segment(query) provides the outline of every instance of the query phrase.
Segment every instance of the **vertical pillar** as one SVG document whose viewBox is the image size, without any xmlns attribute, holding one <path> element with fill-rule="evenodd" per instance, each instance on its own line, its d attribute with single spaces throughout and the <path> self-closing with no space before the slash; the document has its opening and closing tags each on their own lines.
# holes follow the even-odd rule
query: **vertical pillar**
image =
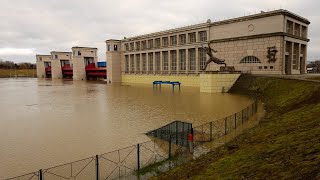
<svg viewBox="0 0 320 180">
<path fill-rule="evenodd" d="M 137 61 L 136 54 L 133 55 L 134 68 L 134 72 L 136 75 L 137 69 Z"/>
<path fill-rule="evenodd" d="M 129 66 L 128 71 L 129 75 L 132 71 L 131 70 L 131 56 L 132 55 L 128 54 L 128 68 Z"/>
<path fill-rule="evenodd" d="M 177 74 L 179 74 L 180 70 L 180 53 L 179 49 L 177 50 L 176 51 L 176 58 L 177 62 L 176 60 L 177 64 Z"/>
<path fill-rule="evenodd" d="M 171 52 L 172 51 L 168 50 L 168 73 L 171 74 Z"/>
<path fill-rule="evenodd" d="M 152 58 L 153 64 L 153 75 L 155 73 L 156 69 L 155 55 L 155 52 L 152 52 L 153 56 L 152 55 L 153 60 Z"/>
<path fill-rule="evenodd" d="M 162 55 L 163 51 L 160 51 L 160 74 L 162 74 L 163 70 L 163 53 Z"/>
<path fill-rule="evenodd" d="M 142 74 L 143 70 L 142 66 L 143 68 L 143 62 L 142 53 L 138 54 L 140 55 L 140 74 Z M 141 44 L 140 45 L 141 47 Z"/>
<path fill-rule="evenodd" d="M 147 51 L 146 53 L 146 72 L 148 75 L 149 71 L 149 55 Z"/>
<path fill-rule="evenodd" d="M 301 45 L 299 42 L 298 50 L 298 54 L 297 58 L 298 57 L 297 64 L 297 68 L 300 72 L 300 61 L 301 57 L 300 59 L 301 55 Z"/>
<path fill-rule="evenodd" d="M 288 68 L 289 72 L 288 70 L 289 74 L 292 74 L 293 66 L 293 60 L 294 48 L 294 44 L 295 43 L 291 42 L 291 52 L 290 52 L 288 65 L 289 69 Z"/>
<path fill-rule="evenodd" d="M 190 69 L 190 66 L 189 68 L 190 64 L 190 59 L 189 50 L 187 47 L 186 52 L 186 73 L 188 73 Z"/>
<path fill-rule="evenodd" d="M 199 73 L 199 48 L 196 48 L 195 50 L 196 64 L 196 73 Z"/>
<path fill-rule="evenodd" d="M 43 173 L 41 168 L 39 171 L 39 180 L 43 180 Z"/>
</svg>

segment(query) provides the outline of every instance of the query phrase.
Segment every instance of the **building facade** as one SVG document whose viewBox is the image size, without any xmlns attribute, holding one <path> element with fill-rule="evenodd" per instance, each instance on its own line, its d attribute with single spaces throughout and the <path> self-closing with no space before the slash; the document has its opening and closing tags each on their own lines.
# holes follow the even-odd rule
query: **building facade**
<svg viewBox="0 0 320 180">
<path fill-rule="evenodd" d="M 36 59 L 37 73 L 37 77 L 40 78 L 51 78 L 51 55 L 36 55 Z M 48 71 L 48 70 L 50 69 L 50 75 Z"/>
<path fill-rule="evenodd" d="M 59 79 L 63 78 L 63 74 L 62 69 L 65 65 L 69 64 L 71 68 L 72 67 L 72 63 L 71 59 L 72 55 L 72 52 L 66 52 L 52 51 L 51 54 L 51 60 L 52 78 L 55 79 Z"/>
<path fill-rule="evenodd" d="M 302 74 L 306 72 L 306 61 L 308 41 L 308 26 L 310 23 L 307 19 L 286 10 L 278 10 L 269 12 L 262 12 L 258 14 L 216 22 L 207 21 L 206 23 L 183 27 L 129 38 L 122 40 L 106 40 L 107 50 L 106 52 L 108 64 L 113 66 L 108 66 L 108 79 L 115 82 L 149 81 L 155 79 L 159 80 L 164 76 L 168 79 L 180 79 L 190 86 L 198 86 L 200 82 L 197 78 L 202 72 L 209 55 L 203 49 L 209 42 L 212 48 L 216 50 L 215 56 L 224 60 L 228 66 L 234 66 L 235 70 L 243 73 L 260 74 Z M 220 65 L 211 63 L 205 71 L 219 71 Z M 109 70 L 112 75 L 109 75 Z"/>
</svg>

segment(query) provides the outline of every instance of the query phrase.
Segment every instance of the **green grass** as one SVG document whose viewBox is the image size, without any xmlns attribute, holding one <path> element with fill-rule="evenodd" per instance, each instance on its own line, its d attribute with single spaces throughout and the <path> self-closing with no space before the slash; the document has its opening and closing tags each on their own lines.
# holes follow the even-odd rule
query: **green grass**
<svg viewBox="0 0 320 180">
<path fill-rule="evenodd" d="M 36 69 L 32 70 L 34 69 L 16 69 L 18 70 L 12 69 L 0 69 L 0 78 L 17 77 L 15 76 L 20 77 L 36 77 Z"/>
<path fill-rule="evenodd" d="M 167 172 L 153 179 L 243 179 L 247 178 L 252 179 L 300 179 L 315 179 L 320 178 L 320 83 L 292 80 L 246 76 L 242 76 L 231 91 L 235 93 L 245 94 L 251 96 L 257 96 L 265 102 L 266 116 L 257 127 L 251 129 L 246 131 L 230 142 L 217 150 Z"/>
</svg>

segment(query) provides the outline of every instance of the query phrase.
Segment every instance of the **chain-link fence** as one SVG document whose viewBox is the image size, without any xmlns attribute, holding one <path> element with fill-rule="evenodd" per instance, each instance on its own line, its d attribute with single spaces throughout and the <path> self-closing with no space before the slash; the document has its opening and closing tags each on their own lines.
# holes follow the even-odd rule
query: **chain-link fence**
<svg viewBox="0 0 320 180">
<path fill-rule="evenodd" d="M 193 128 L 194 142 L 195 144 L 199 144 L 205 142 L 210 142 L 215 140 L 216 139 L 226 135 L 230 132 L 239 127 L 248 120 L 250 116 L 251 116 L 257 112 L 257 105 L 258 105 L 257 101 L 253 101 L 255 102 L 253 103 L 246 108 L 242 110 L 227 117 L 207 123 Z"/>
<path fill-rule="evenodd" d="M 196 146 L 204 142 L 209 142 L 226 135 L 230 132 L 243 124 L 252 115 L 257 111 L 257 100 L 254 103 L 241 111 L 222 119 L 214 121 L 192 128 L 192 124 L 180 121 L 176 121 L 172 123 L 147 133 L 147 135 L 152 136 L 152 140 L 128 147 L 99 155 L 57 166 L 45 169 L 8 179 L 6 180 L 50 180 L 75 179 L 79 180 L 98 179 L 133 179 L 137 177 L 139 170 L 171 158 L 175 156 L 180 156 L 184 155 L 191 150 L 193 146 Z M 195 143 L 192 146 L 191 142 Z"/>
</svg>

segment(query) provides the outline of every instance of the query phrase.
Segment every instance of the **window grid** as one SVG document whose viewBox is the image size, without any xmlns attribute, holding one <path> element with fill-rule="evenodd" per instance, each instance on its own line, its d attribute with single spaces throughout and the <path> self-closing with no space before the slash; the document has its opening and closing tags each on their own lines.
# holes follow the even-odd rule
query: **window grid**
<svg viewBox="0 0 320 180">
<path fill-rule="evenodd" d="M 199 34 L 199 40 L 202 41 L 207 41 L 207 32 L 205 31 L 200 31 Z"/>
<path fill-rule="evenodd" d="M 177 43 L 177 36 L 176 35 L 174 36 L 170 36 L 170 45 L 176 45 Z"/>
<path fill-rule="evenodd" d="M 244 57 L 240 62 L 241 63 L 261 63 L 261 62 L 257 57 L 253 56 L 246 56 L 248 57 Z"/>
<path fill-rule="evenodd" d="M 128 51 L 129 51 L 129 44 L 127 42 L 125 45 L 125 50 Z"/>
<path fill-rule="evenodd" d="M 175 51 L 171 51 L 170 54 L 171 58 L 170 56 L 171 60 L 171 69 L 172 71 L 176 71 L 177 69 L 177 51 L 173 50 Z"/>
<path fill-rule="evenodd" d="M 153 53 L 149 53 L 148 56 L 149 67 L 149 71 L 153 71 Z"/>
<path fill-rule="evenodd" d="M 134 55 L 130 55 L 130 59 L 131 69 L 130 67 L 132 73 L 133 72 L 135 71 Z"/>
<path fill-rule="evenodd" d="M 148 41 L 148 48 L 153 48 L 153 39 L 149 40 Z"/>
<path fill-rule="evenodd" d="M 179 35 L 179 39 L 180 41 L 179 40 L 180 44 L 185 44 L 186 42 L 186 34 L 183 34 Z"/>
<path fill-rule="evenodd" d="M 189 49 L 189 70 L 194 71 L 196 70 L 196 58 L 195 49 Z"/>
<path fill-rule="evenodd" d="M 180 55 L 179 53 L 180 57 L 180 69 L 181 71 L 185 71 L 186 69 L 186 50 L 181 50 L 179 51 Z"/>
<path fill-rule="evenodd" d="M 158 39 L 155 39 L 155 47 L 158 48 L 160 47 L 160 38 L 156 38 Z"/>
<path fill-rule="evenodd" d="M 140 50 L 140 42 L 136 42 L 136 50 Z"/>
<path fill-rule="evenodd" d="M 162 38 L 163 42 L 163 46 L 165 47 L 168 46 L 168 37 L 164 37 Z"/>
<path fill-rule="evenodd" d="M 204 49 L 203 48 L 199 48 L 199 56 L 200 60 L 199 58 L 200 64 L 200 69 L 203 69 L 205 66 L 207 59 L 206 53 Z"/>
<path fill-rule="evenodd" d="M 189 38 L 189 42 L 192 43 L 196 42 L 196 33 L 190 33 L 188 34 Z"/>
<path fill-rule="evenodd" d="M 137 66 L 136 67 L 138 73 L 140 70 L 140 54 L 136 54 L 136 64 Z"/>
<path fill-rule="evenodd" d="M 130 49 L 131 51 L 134 50 L 134 43 L 132 43 L 134 42 L 130 43 Z"/>
<path fill-rule="evenodd" d="M 142 54 L 142 71 L 146 71 L 146 54 Z"/>
<path fill-rule="evenodd" d="M 145 50 L 147 46 L 146 45 L 146 41 L 143 41 L 141 42 L 142 50 Z"/>
<path fill-rule="evenodd" d="M 160 52 L 156 52 L 155 55 L 155 61 L 156 71 L 160 71 L 161 70 L 160 61 Z"/>
<path fill-rule="evenodd" d="M 163 55 L 163 69 L 164 71 L 168 71 L 168 51 L 164 51 L 162 55 Z"/>
<path fill-rule="evenodd" d="M 125 72 L 129 72 L 129 57 L 127 54 L 125 57 Z"/>
</svg>

